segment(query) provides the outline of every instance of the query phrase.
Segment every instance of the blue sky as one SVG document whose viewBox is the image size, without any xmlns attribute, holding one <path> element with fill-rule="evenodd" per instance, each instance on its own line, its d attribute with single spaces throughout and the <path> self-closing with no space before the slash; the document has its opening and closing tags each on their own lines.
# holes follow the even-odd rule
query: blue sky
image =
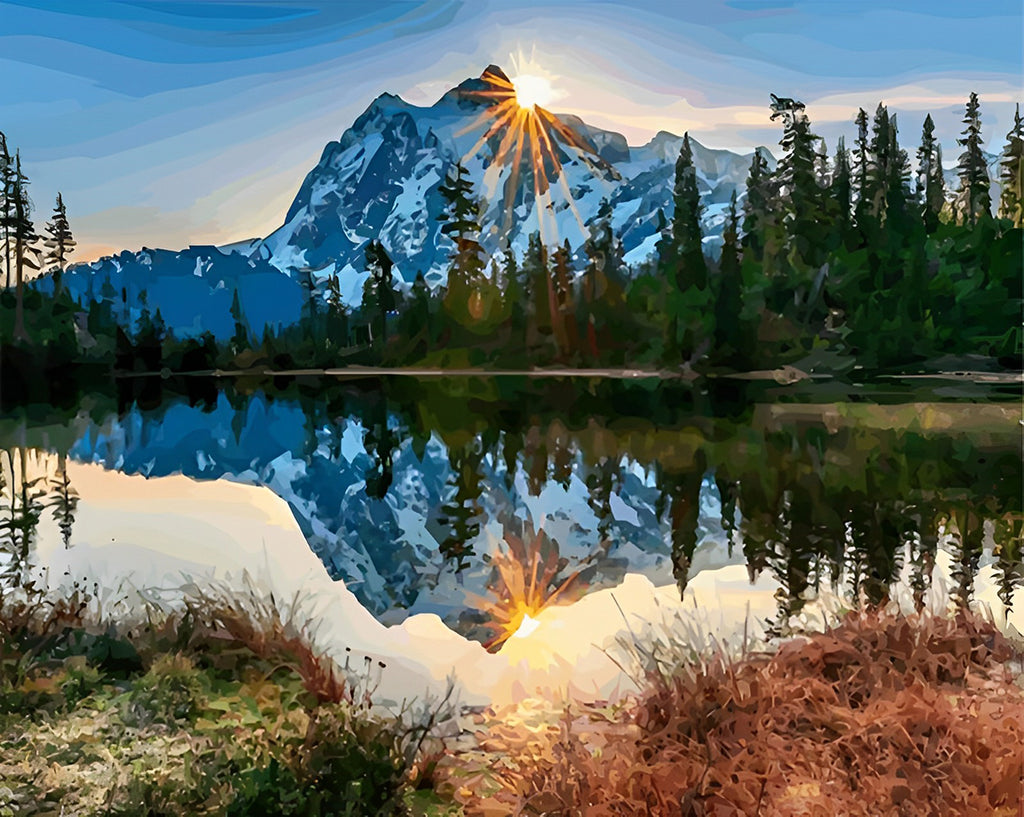
<svg viewBox="0 0 1024 817">
<path fill-rule="evenodd" d="M 40 218 L 50 211 L 56 191 L 62 191 L 85 258 L 124 248 L 219 243 L 265 234 L 281 224 L 287 205 L 327 141 L 338 137 L 376 95 L 390 90 L 417 104 L 430 104 L 446 90 L 494 61 L 514 73 L 514 64 L 546 74 L 561 98 L 550 107 L 623 132 L 636 145 L 662 129 L 690 133 L 707 145 L 743 149 L 779 140 L 765 107 L 769 91 L 803 99 L 816 129 L 833 146 L 838 134 L 852 134 L 852 117 L 860 105 L 870 110 L 882 99 L 899 115 L 904 146 L 915 146 L 925 112 L 932 112 L 948 158 L 953 156 L 965 97 L 979 91 L 989 150 L 999 150 L 1022 91 L 1022 13 L 1019 1 L 878 3 L 874 0 L 640 0 L 628 3 L 587 0 L 249 0 L 0 0 L 0 128 L 21 151 Z"/>
</svg>

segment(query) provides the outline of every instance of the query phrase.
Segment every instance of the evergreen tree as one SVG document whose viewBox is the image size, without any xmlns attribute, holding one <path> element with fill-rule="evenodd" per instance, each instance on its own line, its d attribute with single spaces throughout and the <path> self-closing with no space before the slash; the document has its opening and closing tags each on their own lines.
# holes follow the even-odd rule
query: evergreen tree
<svg viewBox="0 0 1024 817">
<path fill-rule="evenodd" d="M 327 290 L 327 340 L 336 348 L 343 348 L 349 345 L 349 312 L 341 297 L 340 286 L 337 273 L 328 277 L 326 286 Z"/>
<path fill-rule="evenodd" d="M 377 313 L 381 349 L 386 346 L 387 334 L 387 314 L 395 308 L 395 296 L 392 271 L 394 264 L 380 240 L 372 240 L 367 245 L 365 252 L 367 268 L 370 274 L 364 289 L 364 306 Z"/>
<path fill-rule="evenodd" d="M 839 138 L 835 155 L 833 172 L 829 185 L 829 194 L 834 224 L 839 234 L 832 243 L 834 247 L 846 240 L 849 235 L 851 224 L 851 207 L 853 190 L 852 183 L 852 175 L 848 151 L 846 150 L 844 137 Z"/>
<path fill-rule="evenodd" d="M 16 282 L 16 305 L 14 329 L 14 339 L 23 341 L 29 339 L 24 320 L 24 286 L 27 269 L 39 270 L 38 251 L 35 245 L 38 239 L 31 217 L 31 203 L 27 191 L 28 180 L 21 170 L 20 153 L 16 153 L 13 172 L 10 176 L 8 195 L 10 199 L 10 212 L 4 223 L 9 239 L 13 244 L 14 265 Z"/>
<path fill-rule="evenodd" d="M 959 217 L 963 222 L 973 225 L 990 214 L 991 203 L 990 192 L 990 183 L 987 166 L 981 147 L 983 143 L 981 136 L 980 106 L 977 94 L 972 92 L 966 107 L 963 121 L 965 128 L 957 143 L 965 149 L 959 158 L 958 166 L 960 181 L 960 189 L 957 199 L 957 206 Z"/>
<path fill-rule="evenodd" d="M 945 195 L 941 156 L 941 148 L 934 135 L 934 124 L 929 113 L 925 118 L 922 131 L 922 140 L 917 152 L 918 171 L 917 182 L 917 199 L 925 229 L 930 234 L 937 228 L 941 211 L 945 202 Z"/>
<path fill-rule="evenodd" d="M 715 307 L 715 347 L 713 357 L 716 362 L 736 368 L 744 366 L 746 349 L 743 310 L 743 287 L 738 230 L 737 196 L 733 191 L 723 234 L 723 245 L 718 267 Z"/>
<path fill-rule="evenodd" d="M 894 160 L 892 153 L 892 125 L 886 105 L 879 102 L 872 124 L 872 134 L 866 174 L 865 198 L 868 214 L 880 225 L 884 224 L 886 212 L 888 183 L 892 170 L 891 166 Z"/>
<path fill-rule="evenodd" d="M 815 177 L 819 188 L 826 189 L 830 186 L 831 180 L 831 170 L 829 166 L 827 143 L 823 137 L 818 140 L 819 146 L 814 157 L 814 167 Z"/>
<path fill-rule="evenodd" d="M 55 296 L 60 294 L 62 286 L 62 278 L 67 262 L 67 256 L 72 253 L 76 245 L 67 218 L 66 208 L 62 199 L 62 195 L 58 192 L 52 220 L 46 224 L 45 228 L 47 235 L 43 245 L 47 248 L 45 263 L 54 272 L 54 290 Z"/>
<path fill-rule="evenodd" d="M 14 165 L 8 149 L 5 135 L 0 131 L 0 230 L 2 232 L 3 259 L 5 274 L 5 287 L 9 289 L 11 285 L 11 257 L 12 253 L 10 233 L 13 211 L 13 188 Z"/>
<path fill-rule="evenodd" d="M 309 266 L 304 266 L 296 270 L 300 277 L 299 284 L 303 291 L 305 298 L 303 318 L 307 321 L 308 332 L 311 336 L 315 331 L 318 314 L 316 301 L 317 293 L 316 284 L 313 277 L 313 268 Z"/>
<path fill-rule="evenodd" d="M 574 273 L 572 266 L 572 252 L 567 238 L 561 246 L 556 248 L 552 255 L 552 274 L 549 279 L 549 306 L 556 339 L 560 352 L 564 355 L 570 354 L 578 343 L 578 334 L 573 307 L 572 284 Z"/>
<path fill-rule="evenodd" d="M 412 304 L 409 311 L 413 324 L 413 334 L 421 332 L 426 340 L 426 352 L 430 351 L 433 339 L 433 329 L 432 322 L 430 289 L 422 272 L 418 272 L 412 286 Z"/>
<path fill-rule="evenodd" d="M 675 168 L 675 178 L 673 190 L 673 214 L 670 225 L 673 257 L 676 262 L 675 282 L 680 292 L 692 288 L 705 291 L 707 285 L 707 266 L 703 252 L 701 222 L 702 209 L 697 181 L 696 169 L 693 163 L 692 151 L 687 133 L 684 137 Z"/>
<path fill-rule="evenodd" d="M 818 155 L 816 148 L 817 137 L 810 131 L 810 121 L 802 111 L 795 111 L 786 117 L 786 125 L 780 144 L 784 152 L 777 169 L 777 180 L 784 213 L 783 217 L 791 263 L 806 266 L 817 266 L 817 251 L 823 244 L 818 240 L 823 229 L 822 218 L 823 213 L 821 188 L 816 170 Z"/>
<path fill-rule="evenodd" d="M 773 194 L 773 185 L 766 158 L 759 149 L 753 155 L 746 186 L 747 193 L 743 207 L 744 216 L 742 225 L 743 237 L 743 247 L 749 250 L 755 260 L 760 261 L 763 257 Z"/>
<path fill-rule="evenodd" d="M 815 170 L 817 137 L 811 132 L 809 119 L 801 109 L 786 113 L 784 133 L 780 141 L 783 151 L 776 173 L 779 195 L 778 205 L 781 212 L 785 255 L 781 276 L 776 276 L 767 289 L 768 303 L 774 312 L 785 317 L 792 326 L 809 323 L 818 316 L 820 295 L 827 268 L 826 261 L 831 232 L 826 220 L 825 192 L 819 185 Z"/>
<path fill-rule="evenodd" d="M 869 180 L 870 165 L 869 120 L 867 112 L 862 108 L 858 112 L 855 121 L 858 131 L 854 152 L 854 187 L 856 200 L 855 211 L 855 221 L 862 230 L 867 226 L 870 212 L 870 199 L 871 195 Z"/>
<path fill-rule="evenodd" d="M 250 348 L 249 329 L 240 301 L 239 293 L 237 287 L 233 291 L 232 303 L 230 309 L 230 314 L 234 321 L 234 331 L 230 343 L 231 352 L 234 357 L 241 352 Z"/>
<path fill-rule="evenodd" d="M 621 280 L 621 271 L 624 264 L 622 242 L 615 236 L 612 226 L 612 206 L 606 197 L 600 203 L 596 221 L 591 226 L 590 235 L 583 247 L 588 260 L 582 276 L 582 306 L 585 311 L 581 317 L 586 326 L 586 348 L 593 359 L 599 356 L 598 341 L 599 330 L 621 306 L 624 287 Z"/>
<path fill-rule="evenodd" d="M 1004 149 L 1001 165 L 1001 189 L 999 212 L 1001 218 L 1009 219 L 1016 228 L 1024 227 L 1024 160 L 1024 127 L 1018 102 L 1016 107 L 1013 127 L 1007 135 L 1007 143 Z"/>
<path fill-rule="evenodd" d="M 550 274 L 547 251 L 541 242 L 539 232 L 534 232 L 529 236 L 527 249 L 524 255 L 522 265 L 522 273 L 527 283 L 528 290 L 533 296 L 527 303 L 527 349 L 536 353 L 543 346 L 546 338 L 551 336 L 554 330 L 551 321 L 550 288 Z"/>
<path fill-rule="evenodd" d="M 520 266 L 513 250 L 509 247 L 505 249 L 503 261 L 504 270 L 503 274 L 506 284 L 504 294 L 504 311 L 508 314 L 511 333 L 515 344 L 527 345 L 528 315 L 531 296 L 530 282 L 524 268 Z"/>
<path fill-rule="evenodd" d="M 158 307 L 154 315 L 149 309 L 147 292 L 143 290 L 139 295 L 139 301 L 141 309 L 134 336 L 134 348 L 137 359 L 141 359 L 144 371 L 158 371 L 162 364 L 162 345 L 167 333 L 166 326 Z"/>
<path fill-rule="evenodd" d="M 701 221 L 702 208 L 689 136 L 685 133 L 676 164 L 673 191 L 673 216 L 657 247 L 659 268 L 664 279 L 670 285 L 670 297 L 667 305 L 669 317 L 667 348 L 670 354 L 680 354 L 685 358 L 694 357 L 699 351 L 699 345 L 709 337 L 707 324 L 711 316 L 711 296 L 708 285 L 707 263 L 703 253 Z"/>
<path fill-rule="evenodd" d="M 446 210 L 437 218 L 443 222 L 441 232 L 452 240 L 453 246 L 449 256 L 449 269 L 445 303 L 451 314 L 461 323 L 469 325 L 475 320 L 471 312 L 473 295 L 479 291 L 484 275 L 485 263 L 483 249 L 479 241 L 480 231 L 479 214 L 482 208 L 480 203 L 474 196 L 473 184 L 465 167 L 459 162 L 451 168 L 439 190 L 446 203 Z"/>
<path fill-rule="evenodd" d="M 896 115 L 891 117 L 890 140 L 890 154 L 892 158 L 886 187 L 887 203 L 887 216 L 894 230 L 899 234 L 905 233 L 905 219 L 909 214 L 912 200 L 911 185 L 911 168 L 908 154 L 898 143 L 898 123 Z"/>
</svg>

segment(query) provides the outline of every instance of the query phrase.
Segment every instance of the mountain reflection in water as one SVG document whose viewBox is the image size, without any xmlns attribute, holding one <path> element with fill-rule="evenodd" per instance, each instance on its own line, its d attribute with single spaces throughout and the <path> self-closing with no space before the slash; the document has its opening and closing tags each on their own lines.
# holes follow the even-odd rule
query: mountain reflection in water
<svg viewBox="0 0 1024 817">
<path fill-rule="evenodd" d="M 451 626 L 485 642 L 500 643 L 543 606 L 571 601 L 591 589 L 616 585 L 628 571 L 683 588 L 696 570 L 738 561 L 779 580 L 779 615 L 796 613 L 817 588 L 840 583 L 873 603 L 882 600 L 901 569 L 908 564 L 915 597 L 923 600 L 938 547 L 952 550 L 956 598 L 966 602 L 979 564 L 994 560 L 1005 606 L 1023 580 L 1020 403 L 920 401 L 883 404 L 845 399 L 814 403 L 734 400 L 699 394 L 684 384 L 473 378 L 399 379 L 354 383 L 292 382 L 277 390 L 205 389 L 187 396 L 93 404 L 0 419 L 0 543 L 12 570 L 30 557 L 36 525 L 44 514 L 53 514 L 71 546 L 76 498 L 62 465 L 67 457 L 134 474 L 155 476 L 180 473 L 201 481 L 224 477 L 269 488 L 288 502 L 309 544 L 333 577 L 343 579 L 365 606 L 384 622 L 397 622 L 413 612 L 438 612 Z"/>
</svg>

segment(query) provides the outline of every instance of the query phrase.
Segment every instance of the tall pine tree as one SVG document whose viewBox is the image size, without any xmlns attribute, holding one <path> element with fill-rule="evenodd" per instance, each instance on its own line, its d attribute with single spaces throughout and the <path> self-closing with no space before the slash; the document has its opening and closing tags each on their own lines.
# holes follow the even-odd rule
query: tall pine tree
<svg viewBox="0 0 1024 817">
<path fill-rule="evenodd" d="M 54 279 L 54 294 L 59 296 L 62 286 L 62 278 L 67 262 L 67 258 L 73 251 L 76 245 L 68 222 L 66 210 L 61 193 L 58 192 L 52 220 L 46 224 L 45 228 L 47 236 L 44 241 L 44 245 L 47 249 L 44 263 L 53 271 Z"/>
<path fill-rule="evenodd" d="M 740 255 L 739 228 L 736 191 L 732 195 L 723 234 L 723 245 L 718 267 L 715 306 L 715 319 L 713 361 L 735 369 L 744 368 L 747 363 L 746 327 L 743 312 L 743 285 Z"/>
<path fill-rule="evenodd" d="M 972 225 L 989 216 L 991 207 L 990 186 L 987 165 L 982 149 L 983 141 L 981 135 L 980 106 L 977 94 L 972 92 L 966 106 L 963 122 L 965 127 L 958 144 L 965 149 L 958 160 L 960 188 L 957 198 L 957 210 L 959 218 L 962 222 Z"/>
<path fill-rule="evenodd" d="M 239 293 L 237 287 L 233 291 L 230 313 L 234 322 L 234 331 L 230 343 L 232 355 L 237 355 L 241 352 L 250 348 L 249 328 L 240 301 Z"/>
<path fill-rule="evenodd" d="M 9 289 L 11 285 L 11 267 L 12 247 L 10 237 L 10 228 L 12 219 L 13 203 L 13 186 L 14 164 L 9 152 L 5 135 L 0 131 L 0 233 L 2 233 L 3 261 L 5 276 L 5 287 Z"/>
<path fill-rule="evenodd" d="M 597 219 L 591 226 L 590 235 L 584 246 L 587 262 L 582 278 L 582 321 L 586 326 L 586 348 L 593 359 L 599 356 L 599 338 L 605 326 L 621 306 L 624 290 L 621 274 L 624 263 L 622 246 L 612 227 L 612 206 L 606 197 L 600 203 Z"/>
<path fill-rule="evenodd" d="M 918 169 L 916 194 L 922 221 L 928 234 L 934 232 L 938 225 L 940 216 L 945 200 L 945 188 L 942 168 L 941 147 L 934 135 L 934 123 L 929 113 L 924 120 L 921 144 L 917 152 Z"/>
<path fill-rule="evenodd" d="M 443 222 L 441 232 L 452 240 L 453 245 L 449 255 L 449 267 L 445 305 L 458 322 L 467 325 L 474 322 L 474 292 L 479 298 L 479 290 L 483 282 L 485 266 L 484 252 L 479 240 L 480 232 L 479 214 L 482 208 L 474 193 L 474 187 L 467 170 L 460 162 L 451 168 L 439 190 L 446 203 L 446 210 L 437 218 Z"/>
<path fill-rule="evenodd" d="M 887 193 L 894 160 L 892 153 L 892 126 L 887 107 L 879 102 L 872 124 L 872 135 L 870 140 L 864 192 L 868 215 L 880 225 L 884 225 L 888 200 Z"/>
<path fill-rule="evenodd" d="M 1001 191 L 999 209 L 1000 217 L 1011 221 L 1014 227 L 1024 227 L 1024 160 L 1024 127 L 1018 102 L 1016 107 L 1013 127 L 1007 135 L 1007 143 L 1004 149 L 1001 164 Z"/>
<path fill-rule="evenodd" d="M 854 214 L 858 228 L 862 231 L 866 229 L 869 222 L 870 212 L 870 199 L 871 195 L 869 179 L 870 165 L 869 118 L 867 112 L 861 107 L 855 119 L 858 132 L 854 150 L 854 192 L 856 200 Z"/>
<path fill-rule="evenodd" d="M 387 334 L 387 316 L 395 307 L 395 296 L 393 278 L 393 262 L 380 240 L 371 240 L 367 245 L 365 251 L 366 265 L 370 275 L 365 284 L 363 303 L 368 310 L 376 314 L 381 349 L 386 346 Z"/>
<path fill-rule="evenodd" d="M 27 190 L 28 180 L 21 170 L 20 153 L 16 153 L 8 194 L 11 202 L 9 215 L 4 222 L 10 240 L 13 245 L 13 258 L 16 282 L 16 305 L 13 335 L 16 340 L 29 340 L 24 320 L 24 286 L 27 269 L 39 270 L 40 266 L 36 244 L 38 238 L 31 217 L 31 203 Z"/>
<path fill-rule="evenodd" d="M 745 249 L 749 250 L 756 261 L 761 261 L 765 250 L 766 227 L 769 217 L 773 195 L 772 181 L 766 158 L 760 150 L 756 150 L 753 155 L 746 185 L 747 194 L 743 206 L 744 217 L 742 226 L 743 236 L 742 242 Z"/>
<path fill-rule="evenodd" d="M 552 321 L 559 350 L 564 355 L 570 355 L 578 345 L 578 331 L 573 307 L 572 284 L 575 275 L 572 265 L 572 250 L 566 238 L 562 246 L 557 247 L 552 254 L 552 262 L 551 289 L 548 295 L 551 299 Z"/>
<path fill-rule="evenodd" d="M 707 264 L 703 253 L 701 222 L 702 208 L 689 136 L 685 133 L 675 167 L 673 195 L 674 208 L 670 224 L 658 245 L 659 268 L 670 286 L 669 311 L 669 335 L 666 349 L 690 359 L 699 351 L 699 345 L 708 339 L 707 323 L 711 320 L 711 295 L 708 284 Z"/>
<path fill-rule="evenodd" d="M 833 242 L 834 246 L 847 240 L 850 233 L 852 212 L 851 208 L 853 191 L 851 170 L 848 151 L 846 150 L 844 137 L 840 137 L 837 146 L 833 167 L 833 171 L 829 185 L 829 195 L 833 217 L 833 221 L 838 234 Z"/>
</svg>

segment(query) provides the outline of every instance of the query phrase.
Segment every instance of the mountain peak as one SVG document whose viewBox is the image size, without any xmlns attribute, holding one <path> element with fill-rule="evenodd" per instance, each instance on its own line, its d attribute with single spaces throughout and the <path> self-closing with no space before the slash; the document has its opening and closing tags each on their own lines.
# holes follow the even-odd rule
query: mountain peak
<svg viewBox="0 0 1024 817">
<path fill-rule="evenodd" d="M 493 77 L 506 82 L 512 82 L 501 67 L 490 63 L 481 75 L 480 79 L 486 80 Z"/>
</svg>

